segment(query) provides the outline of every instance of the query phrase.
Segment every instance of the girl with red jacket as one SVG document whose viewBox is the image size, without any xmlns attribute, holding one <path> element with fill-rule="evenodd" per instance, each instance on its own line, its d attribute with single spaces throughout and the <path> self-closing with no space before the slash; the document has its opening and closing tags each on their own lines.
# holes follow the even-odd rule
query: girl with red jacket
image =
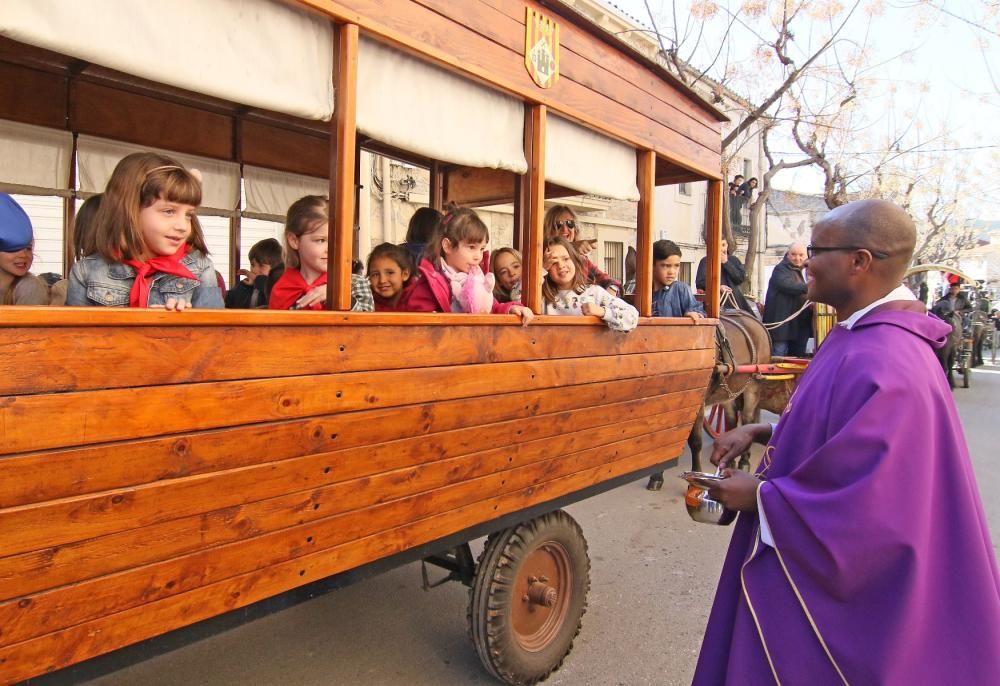
<svg viewBox="0 0 1000 686">
<path fill-rule="evenodd" d="M 534 316 L 531 310 L 516 302 L 498 303 L 493 294 L 495 275 L 483 271 L 484 252 L 489 239 L 489 230 L 473 210 L 464 208 L 453 208 L 443 217 L 437 234 L 428 246 L 428 252 L 419 265 L 419 278 L 407 300 L 407 311 L 448 312 L 482 314 L 488 313 L 517 314 L 526 326 Z"/>
</svg>

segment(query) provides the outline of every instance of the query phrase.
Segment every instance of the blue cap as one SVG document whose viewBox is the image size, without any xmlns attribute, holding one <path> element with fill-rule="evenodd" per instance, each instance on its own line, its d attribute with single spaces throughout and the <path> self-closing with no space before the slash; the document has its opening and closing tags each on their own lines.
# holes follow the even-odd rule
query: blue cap
<svg viewBox="0 0 1000 686">
<path fill-rule="evenodd" d="M 0 252 L 17 252 L 31 245 L 33 238 L 33 232 L 30 218 L 20 205 L 9 195 L 5 193 L 0 193 Z"/>
</svg>

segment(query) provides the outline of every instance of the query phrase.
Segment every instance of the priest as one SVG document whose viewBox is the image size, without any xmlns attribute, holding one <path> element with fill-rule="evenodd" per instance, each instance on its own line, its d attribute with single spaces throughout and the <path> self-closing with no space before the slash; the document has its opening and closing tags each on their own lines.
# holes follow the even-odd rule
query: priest
<svg viewBox="0 0 1000 686">
<path fill-rule="evenodd" d="M 729 468 L 710 494 L 739 514 L 694 676 L 696 686 L 779 684 L 994 684 L 1000 674 L 1000 574 L 956 408 L 933 351 L 945 341 L 949 327 L 930 316 L 900 282 L 915 247 L 914 223 L 902 209 L 886 201 L 866 200 L 840 206 L 815 225 L 808 251 L 808 299 L 835 306 L 840 321 L 810 364 L 777 425 L 746 425 L 719 438 L 712 455 L 713 463 L 727 465 L 754 441 L 768 444 L 754 476 Z"/>
</svg>

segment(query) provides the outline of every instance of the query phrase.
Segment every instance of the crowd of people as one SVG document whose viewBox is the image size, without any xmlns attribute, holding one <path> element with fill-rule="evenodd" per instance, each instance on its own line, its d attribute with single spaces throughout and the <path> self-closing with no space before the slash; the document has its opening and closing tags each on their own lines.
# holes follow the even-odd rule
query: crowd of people
<svg viewBox="0 0 1000 686">
<path fill-rule="evenodd" d="M 212 264 L 196 212 L 202 198 L 202 176 L 157 153 L 134 153 L 119 161 L 103 193 L 86 200 L 75 217 L 73 233 L 75 261 L 68 277 L 51 287 L 32 273 L 34 239 L 30 218 L 10 195 L 0 195 L 0 304 L 140 307 L 176 311 L 193 308 L 323 309 L 327 295 L 329 201 L 325 196 L 307 195 L 288 207 L 283 245 L 273 238 L 255 243 L 249 251 L 250 270 L 241 270 L 241 281 L 226 293 L 223 280 Z M 483 314 L 515 314 L 527 325 L 534 313 L 521 303 L 521 256 L 514 248 L 501 248 L 489 255 L 489 229 L 473 209 L 453 207 L 444 213 L 421 207 L 410 220 L 405 243 L 377 245 L 351 280 L 351 309 L 355 311 L 444 312 Z M 615 330 L 629 331 L 639 323 L 636 308 L 616 296 L 622 286 L 588 258 L 596 240 L 580 234 L 576 217 L 567 205 L 552 206 L 545 216 L 544 313 L 558 315 L 589 315 L 599 317 Z"/>
</svg>

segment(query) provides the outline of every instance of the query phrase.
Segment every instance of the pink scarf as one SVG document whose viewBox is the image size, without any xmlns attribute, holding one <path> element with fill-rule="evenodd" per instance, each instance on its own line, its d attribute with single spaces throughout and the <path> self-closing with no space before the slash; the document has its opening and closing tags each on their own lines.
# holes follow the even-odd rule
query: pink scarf
<svg viewBox="0 0 1000 686">
<path fill-rule="evenodd" d="M 468 273 L 463 273 L 456 270 L 449 265 L 442 259 L 439 266 L 442 274 L 450 281 L 452 300 L 458 303 L 461 312 L 475 314 L 486 314 L 491 313 L 494 301 L 493 294 L 495 279 L 494 274 L 484 274 L 478 265 L 472 267 Z"/>
<path fill-rule="evenodd" d="M 174 255 L 160 255 L 144 262 L 135 259 L 123 260 L 123 263 L 133 267 L 136 271 L 136 277 L 130 292 L 130 307 L 147 308 L 152 281 L 157 273 L 164 273 L 174 276 L 198 280 L 197 277 L 179 261 L 188 254 L 190 247 L 185 243 Z"/>
</svg>

